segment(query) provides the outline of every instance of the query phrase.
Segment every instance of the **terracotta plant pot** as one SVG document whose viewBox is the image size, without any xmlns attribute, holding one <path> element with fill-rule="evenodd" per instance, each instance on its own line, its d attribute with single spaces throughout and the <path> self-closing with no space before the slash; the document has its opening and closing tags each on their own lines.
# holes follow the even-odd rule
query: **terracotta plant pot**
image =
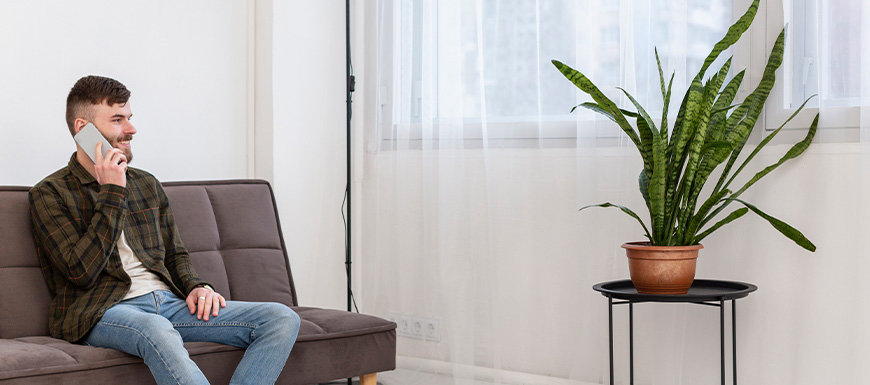
<svg viewBox="0 0 870 385">
<path fill-rule="evenodd" d="M 629 262 L 630 275 L 632 282 L 639 293 L 650 294 L 668 294 L 675 295 L 686 294 L 693 283 L 698 252 L 703 246 L 699 244 L 690 246 L 652 246 L 647 242 L 631 242 L 622 245 L 626 252 Z"/>
</svg>

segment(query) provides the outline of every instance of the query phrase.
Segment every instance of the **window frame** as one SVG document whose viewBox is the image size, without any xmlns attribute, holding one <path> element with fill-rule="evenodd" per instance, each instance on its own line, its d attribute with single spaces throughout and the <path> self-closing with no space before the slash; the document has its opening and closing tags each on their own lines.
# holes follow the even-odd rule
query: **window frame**
<svg viewBox="0 0 870 385">
<path fill-rule="evenodd" d="M 776 1 L 762 1 L 758 11 L 764 15 L 763 22 L 753 26 L 752 37 L 754 41 L 763 41 L 764 45 L 753 50 L 751 67 L 758 83 L 766 63 L 767 57 L 777 37 L 783 28 L 785 19 L 783 2 L 793 0 L 780 0 Z M 827 142 L 858 142 L 860 138 L 860 105 L 850 107 L 824 107 L 824 114 L 820 116 L 816 137 L 816 141 Z M 788 50 L 789 43 L 789 31 L 786 31 L 786 52 L 783 64 L 777 72 L 777 81 L 772 89 L 764 108 L 763 131 L 766 134 L 775 130 L 795 112 L 798 108 L 785 107 L 786 80 L 791 70 L 787 67 L 792 51 Z M 786 124 L 781 132 L 786 140 L 799 140 L 808 129 L 820 108 L 814 107 L 805 107 L 794 119 Z"/>
</svg>

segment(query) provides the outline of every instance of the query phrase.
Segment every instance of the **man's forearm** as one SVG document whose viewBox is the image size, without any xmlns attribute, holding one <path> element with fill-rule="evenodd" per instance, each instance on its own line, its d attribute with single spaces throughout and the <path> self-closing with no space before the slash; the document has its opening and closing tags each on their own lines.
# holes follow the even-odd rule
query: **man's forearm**
<svg viewBox="0 0 870 385">
<path fill-rule="evenodd" d="M 199 285 L 207 285 L 208 282 L 200 278 L 193 268 L 192 264 L 186 251 L 185 252 L 166 257 L 166 267 L 175 283 L 184 294 L 187 294 Z"/>
</svg>

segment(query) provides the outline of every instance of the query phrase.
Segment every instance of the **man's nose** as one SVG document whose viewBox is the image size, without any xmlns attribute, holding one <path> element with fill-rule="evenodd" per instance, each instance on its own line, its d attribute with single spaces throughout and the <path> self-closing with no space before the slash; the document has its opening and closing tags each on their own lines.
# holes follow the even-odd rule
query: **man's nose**
<svg viewBox="0 0 870 385">
<path fill-rule="evenodd" d="M 125 126 L 124 129 L 124 133 L 128 135 L 132 135 L 137 133 L 137 131 L 133 124 L 132 123 L 128 121 Z"/>
</svg>

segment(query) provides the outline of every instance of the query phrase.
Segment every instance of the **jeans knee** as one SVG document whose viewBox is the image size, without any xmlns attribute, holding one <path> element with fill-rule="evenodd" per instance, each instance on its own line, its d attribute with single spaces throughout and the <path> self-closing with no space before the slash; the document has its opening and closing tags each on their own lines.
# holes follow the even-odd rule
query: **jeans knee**
<svg viewBox="0 0 870 385">
<path fill-rule="evenodd" d="M 183 347 L 180 335 L 170 324 L 167 328 L 165 325 L 150 325 L 137 330 L 138 337 L 135 342 L 137 350 L 142 358 L 147 353 L 167 354 Z"/>
<path fill-rule="evenodd" d="M 286 335 L 286 337 L 295 339 L 298 333 L 301 323 L 301 319 L 298 314 L 288 307 L 282 304 L 274 303 L 270 305 L 269 311 L 272 316 L 272 320 L 280 331 L 281 334 Z"/>
</svg>

